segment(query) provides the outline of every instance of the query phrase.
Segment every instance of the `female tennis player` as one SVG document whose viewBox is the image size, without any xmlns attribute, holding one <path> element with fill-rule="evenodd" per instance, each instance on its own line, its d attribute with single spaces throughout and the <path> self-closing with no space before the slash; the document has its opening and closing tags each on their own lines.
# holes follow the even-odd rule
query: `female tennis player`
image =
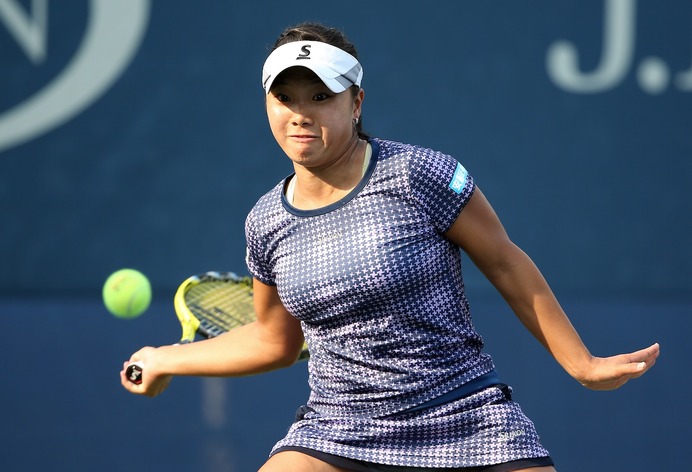
<svg viewBox="0 0 692 472">
<path fill-rule="evenodd" d="M 512 242 L 472 176 L 455 158 L 430 149 L 367 136 L 362 130 L 363 70 L 354 47 L 340 31 L 310 22 L 283 31 L 264 65 L 263 78 L 268 119 L 274 138 L 294 165 L 295 173 L 279 183 L 259 200 L 247 217 L 248 268 L 253 276 L 257 321 L 213 339 L 185 345 L 141 349 L 128 360 L 147 365 L 141 385 L 134 385 L 121 373 L 122 385 L 132 392 L 154 396 L 164 391 L 173 375 L 249 375 L 293 364 L 306 340 L 310 351 L 309 378 L 311 393 L 285 437 L 275 445 L 260 472 L 312 471 L 411 472 L 452 471 L 555 471 L 553 460 L 540 442 L 535 427 L 512 398 L 512 388 L 503 384 L 472 323 L 462 277 L 460 248 L 474 262 L 505 299 L 524 325 L 570 375 L 583 385 L 596 390 L 617 388 L 653 367 L 660 350 L 658 344 L 632 353 L 603 358 L 591 356 L 532 260 Z"/>
</svg>

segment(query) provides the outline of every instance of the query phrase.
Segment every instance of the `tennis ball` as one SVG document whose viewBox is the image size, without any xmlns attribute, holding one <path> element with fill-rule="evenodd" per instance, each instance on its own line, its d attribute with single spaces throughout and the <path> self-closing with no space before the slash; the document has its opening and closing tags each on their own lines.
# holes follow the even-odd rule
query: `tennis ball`
<svg viewBox="0 0 692 472">
<path fill-rule="evenodd" d="M 111 274 L 104 283 L 102 294 L 104 303 L 109 312 L 115 316 L 121 318 L 134 318 L 142 314 L 148 307 L 151 301 L 151 286 L 149 281 L 145 275 L 138 271 L 133 269 L 121 269 Z"/>
</svg>

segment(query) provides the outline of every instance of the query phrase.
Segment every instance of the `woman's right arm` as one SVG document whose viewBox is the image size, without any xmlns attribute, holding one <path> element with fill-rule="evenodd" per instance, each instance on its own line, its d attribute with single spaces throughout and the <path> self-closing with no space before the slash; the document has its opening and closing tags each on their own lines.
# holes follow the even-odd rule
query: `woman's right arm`
<svg viewBox="0 0 692 472">
<path fill-rule="evenodd" d="M 121 383 L 129 392 L 151 396 L 156 396 L 164 391 L 173 376 L 242 376 L 265 372 L 292 365 L 297 359 L 302 348 L 304 340 L 299 321 L 289 313 L 280 301 L 276 287 L 267 285 L 255 279 L 253 285 L 255 310 L 257 315 L 257 321 L 235 329 L 215 338 L 182 345 L 163 346 L 158 348 L 146 347 L 134 353 L 124 365 L 121 375 Z M 141 384 L 135 385 L 128 381 L 125 374 L 126 366 L 135 361 L 145 366 Z"/>
</svg>

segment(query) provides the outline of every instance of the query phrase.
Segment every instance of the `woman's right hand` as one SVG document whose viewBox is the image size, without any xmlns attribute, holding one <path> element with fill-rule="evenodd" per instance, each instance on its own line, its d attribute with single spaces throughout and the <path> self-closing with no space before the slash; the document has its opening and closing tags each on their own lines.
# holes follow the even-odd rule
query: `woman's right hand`
<svg viewBox="0 0 692 472">
<path fill-rule="evenodd" d="M 157 396 L 166 390 L 173 376 L 161 373 L 156 370 L 157 362 L 156 360 L 158 349 L 151 347 L 145 347 L 134 353 L 129 360 L 123 363 L 123 368 L 120 372 L 121 382 L 124 388 L 132 393 L 153 397 Z M 137 364 L 142 370 L 140 383 L 134 383 L 127 374 L 127 368 L 133 364 Z"/>
</svg>

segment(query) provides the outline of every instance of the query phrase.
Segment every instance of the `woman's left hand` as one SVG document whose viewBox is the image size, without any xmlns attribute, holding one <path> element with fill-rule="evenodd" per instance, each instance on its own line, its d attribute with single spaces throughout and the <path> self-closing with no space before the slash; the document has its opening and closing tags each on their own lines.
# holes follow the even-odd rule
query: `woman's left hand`
<svg viewBox="0 0 692 472">
<path fill-rule="evenodd" d="M 605 358 L 595 357 L 591 358 L 591 365 L 583 378 L 576 378 L 580 383 L 586 387 L 595 390 L 611 390 L 619 388 L 631 379 L 640 377 L 650 369 L 655 363 L 660 351 L 660 347 L 658 342 L 646 348 L 635 352 Z"/>
</svg>

